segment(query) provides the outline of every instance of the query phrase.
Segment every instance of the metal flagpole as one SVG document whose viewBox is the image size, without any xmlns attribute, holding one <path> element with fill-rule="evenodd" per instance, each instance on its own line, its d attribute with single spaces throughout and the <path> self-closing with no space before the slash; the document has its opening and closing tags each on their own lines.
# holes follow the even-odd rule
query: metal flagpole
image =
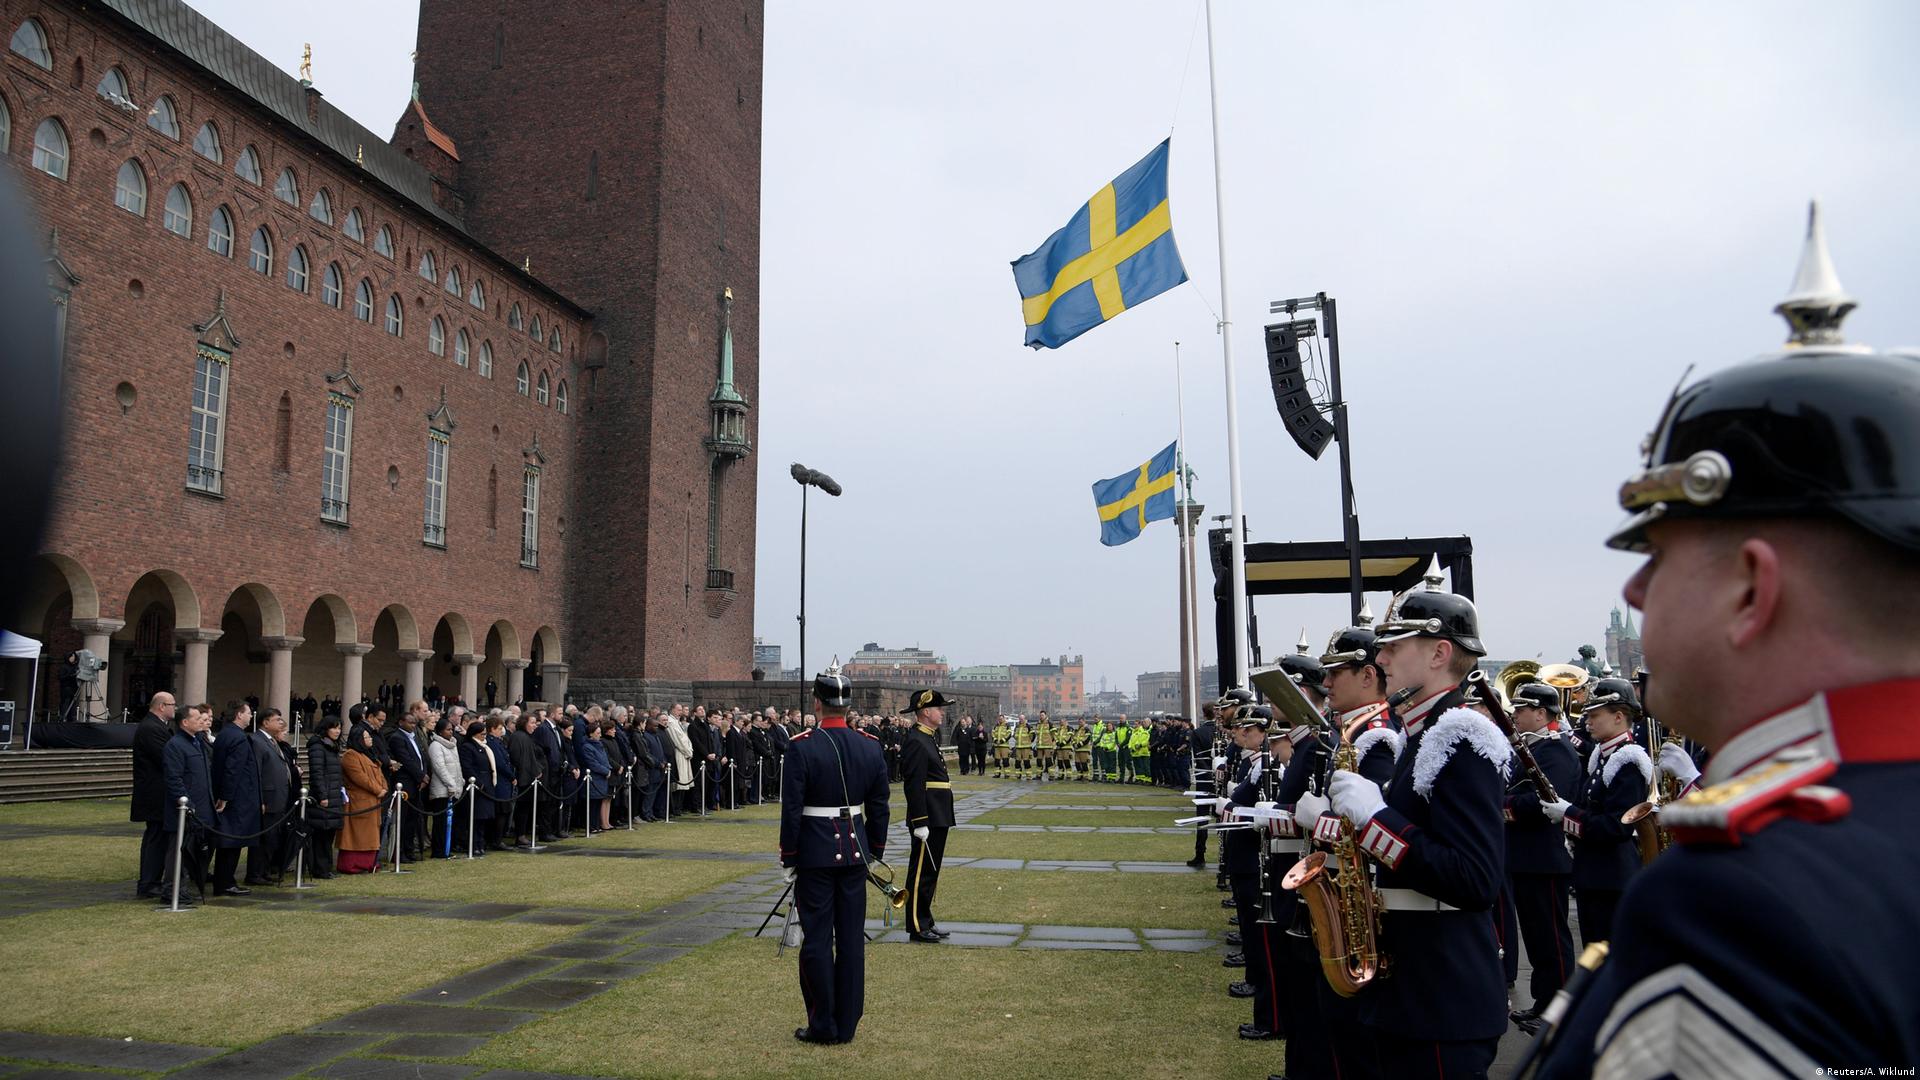
<svg viewBox="0 0 1920 1080">
<path fill-rule="evenodd" d="M 1181 636 L 1184 699 L 1182 705 L 1183 711 L 1198 713 L 1197 677 L 1197 612 L 1188 571 L 1192 554 L 1191 515 L 1185 509 L 1192 500 L 1191 485 L 1188 479 L 1184 440 L 1184 390 L 1179 341 L 1175 341 L 1177 435 L 1179 446 L 1176 457 L 1176 467 L 1179 473 L 1176 484 L 1176 510 L 1180 535 L 1181 557 L 1180 568 L 1183 632 Z M 1182 484 L 1185 491 L 1184 501 L 1179 496 Z M 1188 717 L 1196 723 L 1198 717 Z"/>
<path fill-rule="evenodd" d="M 1245 685 L 1248 656 L 1247 606 L 1244 539 L 1245 525 L 1240 468 L 1236 386 L 1231 347 L 1230 296 L 1223 187 L 1220 163 L 1220 123 L 1215 66 L 1216 49 L 1211 0 L 1206 3 L 1209 89 L 1220 278 L 1220 332 L 1224 370 L 1230 506 L 1229 535 L 1231 542 L 1230 563 L 1232 598 L 1233 657 L 1220 657 L 1223 687 L 1230 679 L 1234 685 Z"/>
</svg>

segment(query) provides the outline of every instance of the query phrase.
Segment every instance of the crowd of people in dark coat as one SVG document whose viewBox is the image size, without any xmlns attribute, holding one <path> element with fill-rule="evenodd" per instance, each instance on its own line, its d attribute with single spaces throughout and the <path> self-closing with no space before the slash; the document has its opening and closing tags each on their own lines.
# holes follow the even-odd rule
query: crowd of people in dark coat
<svg viewBox="0 0 1920 1080">
<path fill-rule="evenodd" d="M 312 723 L 302 744 L 281 711 L 237 702 L 220 715 L 207 703 L 178 709 L 172 693 L 155 694 L 135 738 L 132 820 L 145 823 L 136 896 L 171 901 L 192 902 L 208 893 L 238 896 L 300 876 L 327 879 L 429 858 L 469 857 L 571 839 L 576 833 L 669 821 L 673 815 L 720 813 L 778 797 L 780 766 L 790 738 L 815 720 L 796 711 L 689 708 L 685 705 L 641 710 L 610 702 L 565 708 L 517 705 L 478 712 L 453 704 L 443 712 L 418 699 L 395 717 L 380 701 L 365 701 Z M 182 798 L 186 800 L 185 836 L 180 838 Z"/>
</svg>

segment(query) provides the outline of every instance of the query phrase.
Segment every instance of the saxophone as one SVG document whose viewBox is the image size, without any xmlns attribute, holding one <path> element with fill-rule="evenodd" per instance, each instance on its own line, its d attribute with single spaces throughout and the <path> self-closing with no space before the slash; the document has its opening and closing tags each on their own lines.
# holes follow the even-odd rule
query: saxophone
<svg viewBox="0 0 1920 1080">
<path fill-rule="evenodd" d="M 1334 842 L 1331 852 L 1311 852 L 1294 865 L 1282 879 L 1282 887 L 1298 892 L 1306 912 L 1324 975 L 1336 995 L 1353 997 L 1379 976 L 1387 965 L 1379 950 L 1380 905 L 1359 850 L 1351 822 L 1340 820 L 1340 838 Z M 1332 769 L 1358 770 L 1358 755 L 1353 743 L 1353 734 L 1387 707 L 1382 705 L 1362 713 L 1339 732 L 1340 741 L 1332 756 Z"/>
</svg>

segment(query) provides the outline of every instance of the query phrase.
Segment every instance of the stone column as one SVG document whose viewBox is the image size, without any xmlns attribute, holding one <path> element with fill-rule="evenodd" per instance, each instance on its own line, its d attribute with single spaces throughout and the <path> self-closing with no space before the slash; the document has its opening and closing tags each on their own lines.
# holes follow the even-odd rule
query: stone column
<svg viewBox="0 0 1920 1080">
<path fill-rule="evenodd" d="M 480 654 L 455 654 L 452 659 L 457 667 L 460 681 L 459 696 L 468 709 L 477 711 L 478 683 L 479 666 L 486 658 Z"/>
<path fill-rule="evenodd" d="M 543 665 L 543 681 L 542 694 L 545 701 L 550 705 L 562 705 L 566 700 L 568 666 L 560 663 L 548 663 Z"/>
<path fill-rule="evenodd" d="M 530 665 L 530 659 L 505 659 L 501 662 L 507 671 L 506 702 L 512 704 L 519 702 L 524 697 L 524 672 Z"/>
<path fill-rule="evenodd" d="M 124 627 L 124 620 L 96 618 L 73 620 L 71 624 L 74 629 L 84 635 L 83 648 L 91 651 L 104 662 L 110 658 L 111 635 Z M 102 669 L 94 684 L 77 686 L 78 704 L 71 719 L 85 722 L 105 714 L 108 680 L 114 674 L 110 666 Z M 67 703 L 63 701 L 61 705 L 64 716 Z M 139 703 L 143 711 L 146 703 Z"/>
<path fill-rule="evenodd" d="M 268 708 L 278 708 L 292 725 L 292 720 L 290 703 L 292 651 L 305 643 L 305 638 L 297 636 L 262 636 L 262 643 L 269 651 L 267 690 L 264 706 Z"/>
<path fill-rule="evenodd" d="M 415 701 L 424 700 L 424 663 L 434 655 L 431 649 L 419 649 L 407 650 L 403 649 L 398 652 L 406 663 L 404 679 L 403 703 L 400 708 L 404 711 Z"/>
<path fill-rule="evenodd" d="M 184 645 L 184 670 L 180 695 L 176 700 L 181 708 L 206 702 L 208 671 L 209 645 L 223 636 L 219 629 L 193 628 L 175 628 L 173 638 Z"/>
<path fill-rule="evenodd" d="M 341 698 L 343 715 L 364 698 L 363 683 L 363 657 L 372 651 L 373 645 L 358 643 L 343 643 L 335 646 L 344 656 Z"/>
</svg>

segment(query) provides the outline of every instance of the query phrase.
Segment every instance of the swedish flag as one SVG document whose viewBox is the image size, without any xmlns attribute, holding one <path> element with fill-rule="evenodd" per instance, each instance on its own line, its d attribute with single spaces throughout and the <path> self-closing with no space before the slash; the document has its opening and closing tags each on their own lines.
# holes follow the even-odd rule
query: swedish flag
<svg viewBox="0 0 1920 1080">
<path fill-rule="evenodd" d="M 1094 195 L 1067 224 L 1033 252 L 1011 264 L 1023 302 L 1027 346 L 1055 348 L 1127 309 L 1188 280 L 1171 230 L 1167 175 L 1170 139 Z"/>
<path fill-rule="evenodd" d="M 1148 522 L 1175 517 L 1177 462 L 1176 444 L 1171 444 L 1138 468 L 1116 477 L 1094 483 L 1092 488 L 1101 521 L 1101 542 L 1109 547 L 1123 544 L 1138 536 Z"/>
</svg>

